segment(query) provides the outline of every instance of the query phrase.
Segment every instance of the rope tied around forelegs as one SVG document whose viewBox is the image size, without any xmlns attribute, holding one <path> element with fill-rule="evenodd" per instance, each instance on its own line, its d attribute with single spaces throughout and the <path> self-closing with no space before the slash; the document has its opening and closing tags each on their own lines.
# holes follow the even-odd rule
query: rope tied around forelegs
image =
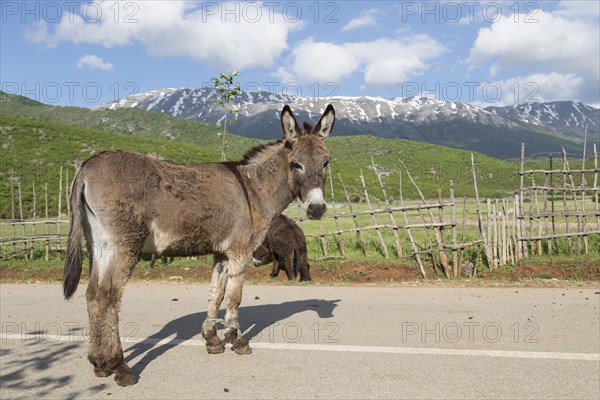
<svg viewBox="0 0 600 400">
<path fill-rule="evenodd" d="M 230 325 L 226 325 L 224 319 L 220 318 L 208 318 L 204 320 L 204 325 L 211 324 L 218 325 L 218 324 L 222 325 L 227 329 L 231 328 L 232 329 L 236 329 L 238 334 L 238 337 L 242 337 L 242 333 L 241 331 L 239 322 L 237 321 Z"/>
<path fill-rule="evenodd" d="M 224 320 L 221 318 L 206 318 L 204 322 L 204 325 L 211 324 L 217 325 L 218 324 L 224 324 Z"/>
</svg>

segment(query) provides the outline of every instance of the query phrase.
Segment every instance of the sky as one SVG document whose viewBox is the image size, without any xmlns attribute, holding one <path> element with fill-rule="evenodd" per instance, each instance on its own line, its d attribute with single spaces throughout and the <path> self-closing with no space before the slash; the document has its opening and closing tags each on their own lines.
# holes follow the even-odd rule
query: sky
<svg viewBox="0 0 600 400">
<path fill-rule="evenodd" d="M 0 71 L 1 89 L 6 92 L 23 95 L 48 104 L 91 107 L 131 94 L 163 88 L 198 88 L 211 85 L 210 79 L 222 72 L 240 71 L 237 81 L 243 89 L 302 95 L 307 97 L 362 96 L 394 97 L 425 96 L 446 101 L 459 101 L 482 106 L 499 106 L 538 101 L 576 100 L 600 108 L 600 1 L 351 1 L 266 1 L 262 2 L 134 1 L 97 0 L 93 1 L 19 1 L 1 0 Z"/>
</svg>

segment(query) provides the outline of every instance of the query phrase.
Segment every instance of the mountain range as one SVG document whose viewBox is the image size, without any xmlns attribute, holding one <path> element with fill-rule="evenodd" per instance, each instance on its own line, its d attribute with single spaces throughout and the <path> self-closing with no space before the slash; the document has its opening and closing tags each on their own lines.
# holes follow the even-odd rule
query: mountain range
<svg viewBox="0 0 600 400">
<path fill-rule="evenodd" d="M 425 97 L 410 97 L 386 99 L 378 97 L 346 97 L 312 98 L 289 94 L 276 94 L 263 91 L 243 91 L 234 104 L 239 111 L 234 124 L 228 124 L 228 130 L 239 135 L 253 138 L 272 139 L 280 137 L 281 131 L 278 120 L 279 113 L 284 104 L 289 104 L 299 120 L 316 121 L 329 102 L 335 106 L 337 119 L 335 135 L 374 135 L 379 137 L 407 139 L 481 152 L 499 158 L 515 158 L 519 155 L 521 143 L 525 143 L 527 154 L 559 152 L 563 146 L 567 151 L 576 154 L 580 154 L 586 125 L 591 141 L 597 141 L 600 130 L 600 110 L 582 103 L 570 101 L 561 101 L 542 103 L 528 103 L 502 107 L 493 106 L 482 108 L 471 104 L 438 100 Z M 161 89 L 131 95 L 99 107 L 105 109 L 140 108 L 150 111 L 155 111 L 180 118 L 202 121 L 212 124 L 222 123 L 224 118 L 224 108 L 212 102 L 219 96 L 214 88 L 196 89 Z"/>
</svg>

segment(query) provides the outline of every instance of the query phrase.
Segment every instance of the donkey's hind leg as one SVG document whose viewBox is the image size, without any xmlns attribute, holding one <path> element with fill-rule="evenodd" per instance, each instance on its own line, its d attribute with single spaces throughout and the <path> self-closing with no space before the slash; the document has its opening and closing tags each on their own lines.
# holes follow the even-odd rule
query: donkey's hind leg
<svg viewBox="0 0 600 400">
<path fill-rule="evenodd" d="M 90 319 L 90 349 L 88 357 L 90 361 L 94 366 L 94 370 L 97 376 L 108 376 L 115 372 L 115 382 L 121 386 L 127 386 L 137 383 L 129 366 L 125 363 L 119 334 L 118 315 L 121 299 L 125 285 L 137 261 L 137 254 L 122 251 L 117 256 L 113 257 L 112 261 L 105 271 L 98 267 L 98 272 L 93 271 L 86 295 L 88 300 L 88 311 Z"/>
<path fill-rule="evenodd" d="M 89 344 L 88 359 L 93 366 L 96 376 L 100 377 L 104 377 L 112 375 L 113 371 L 108 367 L 104 352 L 105 343 L 104 339 L 105 324 L 104 320 L 106 313 L 106 303 L 101 296 L 99 289 L 99 283 L 104 280 L 113 263 L 113 259 L 115 254 L 107 240 L 107 235 L 95 215 L 87 213 L 83 222 L 87 224 L 85 232 L 88 252 L 90 259 L 90 277 L 86 293 L 88 314 L 89 318 Z"/>
<path fill-rule="evenodd" d="M 251 354 L 252 350 L 249 345 L 249 341 L 245 338 L 239 335 L 239 321 L 238 317 L 239 311 L 239 306 L 241 302 L 246 269 L 247 267 L 247 260 L 235 259 L 230 259 L 229 266 L 227 273 L 228 276 L 225 294 L 227 309 L 225 317 L 225 338 L 228 343 L 232 344 L 232 348 L 238 355 Z"/>
<path fill-rule="evenodd" d="M 227 259 L 224 255 L 216 254 L 213 257 L 213 272 L 209 294 L 209 304 L 207 313 L 207 317 L 203 324 L 202 331 L 202 335 L 206 342 L 206 349 L 209 354 L 218 354 L 224 352 L 224 348 L 221 344 L 221 340 L 218 335 L 216 325 L 219 309 L 224 297 L 225 289 L 227 281 Z"/>
<path fill-rule="evenodd" d="M 88 359 L 93 366 L 96 376 L 101 377 L 108 377 L 114 372 L 108 368 L 102 351 L 103 343 L 102 337 L 103 321 L 105 310 L 98 296 L 98 273 L 97 268 L 92 265 L 91 274 L 86 293 L 89 322 L 89 344 Z"/>
</svg>

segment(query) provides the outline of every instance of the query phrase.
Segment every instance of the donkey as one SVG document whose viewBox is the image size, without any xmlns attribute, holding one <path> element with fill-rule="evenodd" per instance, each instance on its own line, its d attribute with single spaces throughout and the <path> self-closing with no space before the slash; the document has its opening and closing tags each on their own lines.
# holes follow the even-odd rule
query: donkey
<svg viewBox="0 0 600 400">
<path fill-rule="evenodd" d="M 289 280 L 293 280 L 300 276 L 300 281 L 311 281 L 309 269 L 310 267 L 307 261 L 307 251 L 305 235 L 300 227 L 293 221 L 284 215 L 280 215 L 272 221 L 264 241 L 253 253 L 253 258 L 261 264 L 265 264 L 272 260 L 273 266 L 270 276 L 275 277 L 279 274 L 280 266 L 280 261 L 284 261 L 284 270 Z"/>
<path fill-rule="evenodd" d="M 209 355 L 225 351 L 217 332 L 216 323 L 225 325 L 224 337 L 237 354 L 251 354 L 250 342 L 239 333 L 238 314 L 245 274 L 254 249 L 262 243 L 272 219 L 279 215 L 296 197 L 304 202 L 308 219 L 319 219 L 326 211 L 323 192 L 330 155 L 322 139 L 329 135 L 336 121 L 333 105 L 328 105 L 315 127 L 298 125 L 290 107 L 285 105 L 280 116 L 283 136 L 281 140 L 251 148 L 241 161 L 182 165 L 125 151 L 109 151 L 93 156 L 82 164 L 72 184 L 70 228 L 64 272 L 63 291 L 66 299 L 71 298 L 77 288 L 82 269 L 82 233 L 85 237 L 90 261 L 90 276 L 86 294 L 90 331 L 90 344 L 88 356 L 97 377 L 103 377 L 115 374 L 114 380 L 123 387 L 138 382 L 124 359 L 118 328 L 118 313 L 125 285 L 142 252 L 168 256 L 194 256 L 213 253 L 213 271 L 206 318 L 201 331 Z M 226 309 L 224 321 L 217 318 L 221 303 L 225 299 Z"/>
</svg>

